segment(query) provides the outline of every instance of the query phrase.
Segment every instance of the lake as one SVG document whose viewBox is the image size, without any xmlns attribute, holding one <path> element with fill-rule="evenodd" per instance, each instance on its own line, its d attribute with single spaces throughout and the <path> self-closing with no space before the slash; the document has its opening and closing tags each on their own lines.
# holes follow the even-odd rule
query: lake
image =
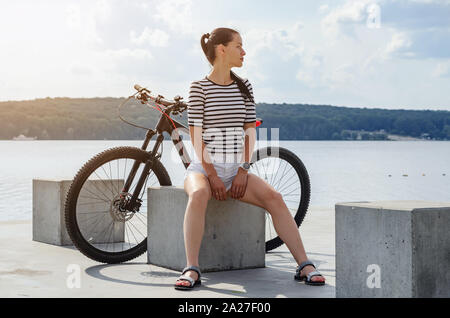
<svg viewBox="0 0 450 318">
<path fill-rule="evenodd" d="M 450 202 L 450 141 L 277 141 L 278 145 L 292 151 L 302 160 L 308 171 L 311 181 L 311 197 L 310 206 L 333 208 L 336 202 L 383 200 L 424 200 Z M 80 140 L 58 141 L 35 140 L 37 141 L 0 141 L 0 192 L 2 196 L 0 202 L 0 221 L 13 220 L 26 220 L 32 218 L 32 179 L 72 179 L 80 167 L 95 154 L 112 147 L 125 145 L 140 147 L 143 141 Z M 176 154 L 172 142 L 167 140 L 164 144 L 162 161 L 170 175 L 173 185 L 182 186 L 184 167 Z M 190 141 L 186 141 L 187 146 L 191 146 Z"/>
</svg>

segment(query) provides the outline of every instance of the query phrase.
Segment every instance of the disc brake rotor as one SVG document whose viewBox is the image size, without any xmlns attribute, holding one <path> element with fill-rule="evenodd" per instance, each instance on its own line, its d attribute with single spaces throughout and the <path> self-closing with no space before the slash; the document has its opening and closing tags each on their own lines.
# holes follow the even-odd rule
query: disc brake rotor
<svg viewBox="0 0 450 318">
<path fill-rule="evenodd" d="M 110 208 L 110 214 L 112 218 L 116 221 L 120 222 L 124 222 L 129 220 L 133 217 L 135 213 L 134 212 L 123 209 L 122 206 L 130 200 L 132 195 L 129 193 L 118 193 L 114 198 L 111 203 Z"/>
</svg>

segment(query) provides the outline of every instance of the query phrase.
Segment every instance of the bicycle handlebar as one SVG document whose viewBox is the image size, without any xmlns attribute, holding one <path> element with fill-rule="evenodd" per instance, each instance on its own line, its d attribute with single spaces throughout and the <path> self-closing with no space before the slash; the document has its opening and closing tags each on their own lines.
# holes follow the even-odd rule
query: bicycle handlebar
<svg viewBox="0 0 450 318">
<path fill-rule="evenodd" d="M 145 89 L 143 88 L 138 84 L 135 84 L 134 87 L 138 92 L 140 92 Z"/>
<path fill-rule="evenodd" d="M 182 111 L 187 108 L 187 104 L 186 103 L 181 101 L 182 97 L 178 96 L 180 95 L 175 96 L 174 100 L 169 100 L 164 98 L 163 96 L 159 95 L 156 97 L 149 95 L 152 93 L 146 88 L 144 88 L 138 84 L 135 84 L 134 87 L 138 92 L 140 95 L 136 98 L 139 100 L 143 103 L 147 102 L 148 100 L 149 99 L 153 101 L 158 104 L 162 104 L 162 105 L 167 107 L 174 111 Z"/>
</svg>

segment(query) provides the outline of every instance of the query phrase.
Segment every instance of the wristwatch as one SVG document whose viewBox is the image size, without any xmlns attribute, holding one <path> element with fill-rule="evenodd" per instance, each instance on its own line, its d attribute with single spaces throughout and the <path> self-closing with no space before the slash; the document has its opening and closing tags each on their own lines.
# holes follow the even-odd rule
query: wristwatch
<svg viewBox="0 0 450 318">
<path fill-rule="evenodd" d="M 249 162 L 243 162 L 245 163 L 241 163 L 239 167 L 240 167 L 247 171 L 250 169 L 250 165 Z"/>
</svg>

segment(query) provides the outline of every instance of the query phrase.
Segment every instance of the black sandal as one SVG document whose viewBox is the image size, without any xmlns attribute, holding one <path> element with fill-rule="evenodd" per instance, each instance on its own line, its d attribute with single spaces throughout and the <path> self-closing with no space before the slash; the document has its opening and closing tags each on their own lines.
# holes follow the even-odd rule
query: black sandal
<svg viewBox="0 0 450 318">
<path fill-rule="evenodd" d="M 303 268 L 308 265 L 312 265 L 315 269 L 316 268 L 314 264 L 310 261 L 308 260 L 306 261 L 301 263 L 297 268 L 296 273 L 294 277 L 295 280 L 301 281 L 305 281 L 305 284 L 311 285 L 318 286 L 324 285 L 326 283 L 323 281 L 312 281 L 311 278 L 315 276 L 320 276 L 324 277 L 316 270 L 309 273 L 305 276 L 300 276 L 300 273 Z"/>
<path fill-rule="evenodd" d="M 197 286 L 201 285 L 201 281 L 200 276 L 201 278 L 201 273 L 200 269 L 196 266 L 188 266 L 183 269 L 182 274 L 177 280 L 177 282 L 180 281 L 186 281 L 191 282 L 189 286 L 178 285 L 176 284 L 174 285 L 175 289 L 182 290 L 188 290 L 192 289 L 196 286 Z M 198 273 L 198 278 L 195 282 L 191 277 L 183 275 L 190 270 L 194 271 Z"/>
</svg>

